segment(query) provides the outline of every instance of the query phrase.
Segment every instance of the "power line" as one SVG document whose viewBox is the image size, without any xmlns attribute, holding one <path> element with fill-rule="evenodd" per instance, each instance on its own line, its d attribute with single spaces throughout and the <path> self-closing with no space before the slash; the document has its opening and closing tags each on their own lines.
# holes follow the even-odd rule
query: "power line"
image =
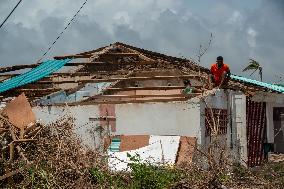
<svg viewBox="0 0 284 189">
<path fill-rule="evenodd" d="M 89 0 L 85 0 L 84 2 L 76 13 L 67 25 L 63 30 L 58 36 L 55 40 L 47 50 L 37 62 L 38 62 L 38 63 L 42 61 L 42 60 L 51 49 L 60 38 L 65 31 L 69 27 L 76 17 L 80 12 L 81 10 L 85 5 L 88 1 Z"/>
<path fill-rule="evenodd" d="M 8 19 L 19 5 L 22 1 L 23 0 L 19 0 L 19 1 L 13 9 L 5 19 L 0 26 L 0 30 L 1 28 Z"/>
<path fill-rule="evenodd" d="M 84 7 L 88 0 L 85 0 L 81 7 L 79 9 L 73 17 L 69 22 L 62 32 L 61 32 L 55 40 L 47 50 L 37 62 L 38 63 L 40 63 L 44 57 L 51 49 L 60 38 L 64 32 L 71 24 L 79 13 L 83 7 Z M 19 85 L 20 81 L 21 83 L 24 78 L 25 80 L 25 78 L 24 76 L 23 79 L 18 82 Z M 52 66 L 51 64 L 50 66 Z"/>
</svg>

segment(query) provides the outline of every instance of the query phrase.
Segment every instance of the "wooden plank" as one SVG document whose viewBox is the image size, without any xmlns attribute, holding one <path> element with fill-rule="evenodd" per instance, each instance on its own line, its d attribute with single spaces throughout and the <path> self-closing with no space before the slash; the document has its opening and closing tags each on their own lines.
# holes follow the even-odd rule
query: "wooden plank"
<svg viewBox="0 0 284 189">
<path fill-rule="evenodd" d="M 30 68 L 34 68 L 40 64 L 31 64 L 29 65 L 17 65 L 8 67 L 0 68 L 0 73 L 3 73 L 13 71 L 24 69 Z"/>
<path fill-rule="evenodd" d="M 161 102 L 168 102 L 181 101 L 185 101 L 189 99 L 189 97 L 181 97 L 177 98 L 170 98 L 150 99 L 134 100 L 121 100 L 113 101 L 115 100 L 107 101 L 99 101 L 93 100 L 88 102 L 84 102 L 78 103 L 76 105 L 80 104 L 84 105 L 91 104 L 117 104 L 134 103 L 140 103 Z"/>
<path fill-rule="evenodd" d="M 180 76 L 162 76 L 144 77 L 136 77 L 118 78 L 100 79 L 77 79 L 76 82 L 74 78 L 74 80 L 62 81 L 38 81 L 38 83 L 56 83 L 54 84 L 61 83 L 92 83 L 107 82 L 124 81 L 135 81 L 152 80 L 163 80 L 180 79 L 198 78 L 202 77 L 204 76 L 194 75 L 184 75 Z"/>
<path fill-rule="evenodd" d="M 35 139 L 21 139 L 17 140 L 12 141 L 15 143 L 28 142 L 34 142 L 38 140 Z"/>
<path fill-rule="evenodd" d="M 188 95 L 180 94 L 173 94 L 157 95 L 97 95 L 90 98 L 93 99 L 101 99 L 108 98 L 106 99 L 113 98 L 119 98 L 117 99 L 124 98 L 157 98 L 162 97 L 166 98 L 177 97 L 189 97 L 201 95 L 201 93 L 193 93 L 191 94 L 186 94 Z"/>
<path fill-rule="evenodd" d="M 40 65 L 41 63 L 37 64 L 32 64 L 22 65 L 18 65 L 7 67 L 0 68 L 0 73 L 2 73 L 14 71 L 21 70 L 21 69 L 34 68 Z M 69 62 L 63 66 L 76 66 L 92 64 L 93 65 L 98 65 L 98 66 L 105 63 L 106 62 L 94 62 L 96 63 L 90 62 Z"/>
<path fill-rule="evenodd" d="M 63 89 L 57 88 L 42 88 L 44 89 L 40 88 L 36 88 L 30 89 L 25 88 L 21 88 L 19 89 L 15 89 L 15 91 L 24 92 L 32 93 L 35 92 L 55 92 L 61 90 Z"/>
<path fill-rule="evenodd" d="M 12 162 L 14 158 L 14 144 L 12 141 L 9 145 L 9 152 L 10 154 L 9 161 Z"/>
<path fill-rule="evenodd" d="M 7 67 L 0 68 L 0 73 L 2 73 L 14 71 L 30 68 L 34 68 L 40 65 L 41 63 L 37 64 L 32 64 L 22 65 L 18 65 Z M 74 66 L 87 65 L 91 64 L 95 66 L 98 66 L 105 63 L 106 62 L 94 62 L 96 63 L 90 62 L 69 62 L 63 66 Z"/>
<path fill-rule="evenodd" d="M 56 60 L 60 60 L 70 58 L 68 59 L 83 58 L 89 58 L 94 55 L 90 53 L 91 54 L 80 54 L 72 55 L 56 56 L 53 58 Z M 139 57 L 139 54 L 135 53 L 107 53 L 99 55 L 100 57 L 113 56 L 122 57 L 126 56 Z"/>
<path fill-rule="evenodd" d="M 69 55 L 59 56 L 55 56 L 54 59 L 57 60 L 67 59 L 68 57 L 68 59 L 83 58 L 89 58 L 93 55 L 91 54 L 80 54 L 82 55 L 78 54 L 76 55 Z"/>
<path fill-rule="evenodd" d="M 167 102 L 182 101 L 186 101 L 191 98 L 192 98 L 191 96 L 187 96 L 185 97 L 179 97 L 161 98 L 149 99 L 145 99 L 133 100 L 135 99 L 127 100 L 116 99 L 106 100 L 100 99 L 88 100 L 81 102 L 68 103 L 68 106 L 88 105 L 101 104 L 117 104 L 134 103 L 140 103 L 157 102 Z M 57 103 L 56 106 L 66 106 L 66 104 L 64 103 Z"/>
<path fill-rule="evenodd" d="M 102 66 L 108 67 L 106 66 L 112 67 L 116 66 L 117 67 L 132 66 L 147 65 L 151 65 L 157 63 L 153 61 L 133 61 L 131 62 L 115 63 L 101 62 L 103 63 L 92 63 L 84 64 L 85 66 L 100 67 L 104 67 Z M 66 66 L 69 66 L 67 65 L 71 63 L 67 63 Z M 75 62 L 74 65 L 76 65 Z"/>
<path fill-rule="evenodd" d="M 139 54 L 137 53 L 107 53 L 103 54 L 100 54 L 99 57 L 139 57 Z"/>
<path fill-rule="evenodd" d="M 142 90 L 176 90 L 180 89 L 180 90 L 185 88 L 185 86 L 155 86 L 151 87 L 133 87 L 117 88 L 108 88 L 107 91 L 116 92 L 121 91 L 125 91 Z M 202 86 L 195 86 L 193 87 L 199 88 Z"/>
<path fill-rule="evenodd" d="M 116 117 L 112 116 L 105 116 L 101 117 L 91 117 L 90 116 L 89 121 L 115 121 L 116 119 Z"/>
<path fill-rule="evenodd" d="M 127 70 L 117 70 L 115 71 L 99 71 L 91 72 L 93 71 L 88 72 L 84 72 L 66 73 L 54 73 L 50 75 L 43 78 L 42 80 L 50 79 L 56 77 L 60 77 L 73 76 L 89 76 L 104 75 L 102 76 L 109 75 L 113 75 L 126 74 L 130 72 Z M 2 74 L 1 73 L 0 78 L 2 77 L 4 79 L 8 79 L 12 77 L 20 75 L 21 74 Z"/>
</svg>

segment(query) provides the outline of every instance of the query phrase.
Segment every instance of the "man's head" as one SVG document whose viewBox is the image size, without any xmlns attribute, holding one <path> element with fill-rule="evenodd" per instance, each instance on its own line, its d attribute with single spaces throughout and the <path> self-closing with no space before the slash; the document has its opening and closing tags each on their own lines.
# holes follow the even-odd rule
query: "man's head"
<svg viewBox="0 0 284 189">
<path fill-rule="evenodd" d="M 219 68 L 223 66 L 223 57 L 222 56 L 218 56 L 217 59 L 217 65 Z"/>
</svg>

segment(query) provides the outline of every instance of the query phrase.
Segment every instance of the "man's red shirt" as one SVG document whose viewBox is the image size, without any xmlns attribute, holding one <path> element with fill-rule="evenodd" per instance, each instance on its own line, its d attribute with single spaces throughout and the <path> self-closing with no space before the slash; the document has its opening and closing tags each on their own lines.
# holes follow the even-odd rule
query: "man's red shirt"
<svg viewBox="0 0 284 189">
<path fill-rule="evenodd" d="M 220 85 L 222 78 L 222 76 L 224 72 L 229 72 L 230 70 L 228 65 L 226 64 L 222 64 L 224 65 L 220 68 L 219 69 L 217 63 L 216 63 L 212 65 L 211 68 L 211 74 L 213 74 L 215 82 L 216 85 Z"/>
</svg>

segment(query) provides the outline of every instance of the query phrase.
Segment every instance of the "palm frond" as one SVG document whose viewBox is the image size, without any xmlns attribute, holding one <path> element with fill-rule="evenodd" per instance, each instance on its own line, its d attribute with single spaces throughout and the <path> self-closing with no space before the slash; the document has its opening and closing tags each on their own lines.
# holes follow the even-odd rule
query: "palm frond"
<svg viewBox="0 0 284 189">
<path fill-rule="evenodd" d="M 262 80 L 262 66 L 258 63 L 260 62 L 258 62 L 253 59 L 249 59 L 249 61 L 248 66 L 243 69 L 243 72 L 250 70 L 254 70 L 253 71 L 250 75 L 253 75 L 258 69 L 259 73 L 261 82 Z"/>
<path fill-rule="evenodd" d="M 249 61 L 249 65 L 245 68 L 244 67 L 243 72 L 250 70 L 257 70 L 261 67 L 259 63 L 256 61 L 252 59 L 248 59 L 251 61 Z"/>
</svg>

